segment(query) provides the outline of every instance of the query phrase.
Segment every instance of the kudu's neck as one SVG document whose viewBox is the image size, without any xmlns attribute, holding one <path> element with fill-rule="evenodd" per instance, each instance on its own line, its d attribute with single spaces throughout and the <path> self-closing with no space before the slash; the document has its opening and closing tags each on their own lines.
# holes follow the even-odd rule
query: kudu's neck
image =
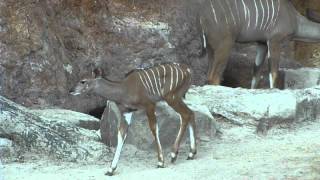
<svg viewBox="0 0 320 180">
<path fill-rule="evenodd" d="M 320 42 L 320 24 L 309 20 L 305 17 L 299 14 L 297 16 L 297 31 L 296 29 L 294 40 L 296 40 L 306 42 Z"/>
<path fill-rule="evenodd" d="M 111 81 L 103 78 L 99 78 L 96 80 L 96 84 L 94 89 L 94 93 L 107 99 L 113 101 L 118 102 L 120 102 L 124 99 L 122 98 L 126 98 L 125 91 L 125 89 L 122 81 Z"/>
</svg>

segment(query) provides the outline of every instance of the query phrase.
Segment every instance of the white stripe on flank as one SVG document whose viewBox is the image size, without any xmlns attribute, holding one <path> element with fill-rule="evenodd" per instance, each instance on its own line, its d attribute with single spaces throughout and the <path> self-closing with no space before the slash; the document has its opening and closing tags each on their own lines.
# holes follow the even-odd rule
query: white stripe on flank
<svg viewBox="0 0 320 180">
<path fill-rule="evenodd" d="M 146 71 L 144 70 L 140 70 L 144 73 L 141 73 L 142 77 L 143 77 L 144 81 L 146 84 L 148 88 L 148 92 L 151 96 L 152 91 L 151 93 L 151 88 L 147 79 L 144 72 Z"/>
<path fill-rule="evenodd" d="M 262 0 L 260 0 L 260 2 L 262 9 L 262 19 L 260 25 L 260 29 L 262 29 L 262 26 L 264 22 L 264 17 L 265 15 L 264 12 L 265 14 L 264 10 L 264 6 Z"/>
<path fill-rule="evenodd" d="M 229 24 L 226 11 L 220 1 L 221 0 L 218 0 L 218 3 L 222 10 L 225 17 L 226 23 L 228 26 Z"/>
<path fill-rule="evenodd" d="M 176 83 L 175 87 L 177 87 L 178 86 L 179 78 L 177 66 L 174 66 L 174 67 L 176 71 L 176 82 L 175 85 Z"/>
<path fill-rule="evenodd" d="M 234 17 L 231 6 L 230 5 L 229 0 L 225 0 L 231 14 L 234 25 L 236 25 L 235 17 Z"/>
<path fill-rule="evenodd" d="M 182 77 L 181 78 L 182 83 L 184 80 L 184 73 L 181 68 L 182 67 L 179 67 L 179 71 L 180 71 Z"/>
<path fill-rule="evenodd" d="M 247 30 L 250 26 L 251 22 L 251 15 L 249 7 L 246 7 L 248 12 L 248 25 Z"/>
<path fill-rule="evenodd" d="M 238 18 L 239 22 L 238 20 L 239 25 L 241 23 L 241 19 L 239 13 L 238 4 L 238 0 L 235 0 L 235 4 Z"/>
<path fill-rule="evenodd" d="M 156 94 L 154 88 L 153 84 L 151 80 L 147 70 L 144 70 L 144 71 L 148 78 L 149 82 L 150 85 L 152 90 L 154 96 Z"/>
<path fill-rule="evenodd" d="M 275 13 L 275 9 L 274 5 L 273 0 L 271 0 L 272 4 L 272 15 L 269 23 L 267 27 L 267 31 L 269 29 L 272 24 Z"/>
<path fill-rule="evenodd" d="M 157 79 L 153 70 L 151 69 L 150 69 L 152 73 L 155 84 L 157 92 L 158 92 L 158 96 L 161 96 L 161 94 L 158 86 Z"/>
<path fill-rule="evenodd" d="M 164 65 L 161 65 L 161 66 L 163 69 L 163 93 L 164 91 L 163 95 L 165 93 L 166 81 L 166 69 Z"/>
<path fill-rule="evenodd" d="M 214 17 L 216 23 L 218 24 L 218 20 L 217 19 L 215 10 L 212 3 L 212 0 L 210 0 L 210 3 Z"/>
<path fill-rule="evenodd" d="M 256 0 L 253 0 L 255 5 L 256 12 L 256 16 L 255 29 L 257 29 L 258 19 L 259 15 L 259 11 L 257 5 Z"/>
<path fill-rule="evenodd" d="M 275 25 L 278 19 L 280 8 L 280 0 L 278 0 L 278 9 L 277 9 L 275 18 L 272 25 L 273 27 Z"/>
<path fill-rule="evenodd" d="M 265 25 L 264 24 L 263 29 L 266 29 L 267 24 L 268 25 L 269 18 L 270 14 L 269 16 L 270 13 L 268 12 L 270 11 L 269 4 L 269 0 L 266 0 L 267 4 L 267 19 Z"/>
<path fill-rule="evenodd" d="M 170 86 L 168 92 L 172 90 L 173 80 L 173 70 L 171 65 L 169 65 L 171 72 L 170 80 L 171 78 Z"/>
<path fill-rule="evenodd" d="M 141 76 L 140 72 L 138 72 L 138 73 L 140 80 L 145 88 L 147 90 L 148 90 L 147 86 Z"/>
<path fill-rule="evenodd" d="M 158 67 L 156 67 L 156 69 L 158 77 L 159 85 L 161 96 L 163 95 L 163 91 L 162 86 L 160 73 Z"/>
<path fill-rule="evenodd" d="M 243 8 L 244 8 L 245 18 L 245 22 L 247 19 L 247 10 L 246 6 L 244 2 L 244 0 L 242 0 Z"/>
</svg>

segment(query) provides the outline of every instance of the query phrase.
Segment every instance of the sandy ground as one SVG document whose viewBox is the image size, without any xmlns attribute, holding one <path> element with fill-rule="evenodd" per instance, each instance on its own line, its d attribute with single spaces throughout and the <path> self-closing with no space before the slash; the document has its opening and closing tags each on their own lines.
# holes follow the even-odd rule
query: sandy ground
<svg viewBox="0 0 320 180">
<path fill-rule="evenodd" d="M 292 180 L 297 179 L 320 179 L 320 122 L 314 122 L 298 127 L 294 127 L 290 129 L 285 129 L 275 128 L 269 132 L 267 136 L 260 137 L 253 133 L 254 129 L 247 127 L 236 127 L 225 125 L 222 136 L 210 142 L 202 142 L 198 150 L 198 154 L 197 159 L 190 161 L 186 160 L 188 147 L 183 146 L 175 164 L 168 163 L 169 156 L 166 157 L 166 168 L 160 169 L 155 168 L 157 162 L 154 151 L 147 152 L 138 150 L 130 145 L 126 145 L 115 176 L 109 177 L 104 175 L 107 168 L 106 163 L 101 161 L 94 164 L 53 162 L 46 160 L 33 162 L 5 164 L 3 170 L 4 176 L 4 180 L 33 180 L 44 179 L 48 180 L 52 179 L 61 180 L 89 180 L 112 179 L 117 180 L 121 179 L 126 180 L 140 179 L 165 180 L 187 180 L 195 179 L 199 180 L 230 179 L 271 179 L 288 179 Z M 169 155 L 169 150 L 165 153 Z"/>
</svg>

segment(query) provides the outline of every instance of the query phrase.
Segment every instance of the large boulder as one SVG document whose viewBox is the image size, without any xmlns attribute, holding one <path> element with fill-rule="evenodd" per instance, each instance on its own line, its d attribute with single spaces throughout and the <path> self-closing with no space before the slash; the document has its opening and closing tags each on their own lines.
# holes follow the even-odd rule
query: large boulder
<svg viewBox="0 0 320 180">
<path fill-rule="evenodd" d="M 156 111 L 156 115 L 160 133 L 159 137 L 163 148 L 168 148 L 172 146 L 179 130 L 180 123 L 178 114 L 169 106 L 165 102 L 161 102 L 157 104 Z M 141 149 L 154 149 L 154 139 L 149 128 L 148 121 L 146 116 L 145 111 L 141 110 L 140 111 L 134 112 L 132 118 L 132 123 L 130 127 L 128 132 L 127 143 L 132 144 Z M 206 106 L 194 104 L 190 101 L 186 100 L 187 105 L 195 112 L 195 117 L 197 128 L 197 136 L 199 144 L 201 140 L 211 140 L 215 135 L 219 127 L 211 114 Z M 109 101 L 107 107 L 101 120 L 102 127 L 101 132 L 103 142 L 107 144 L 107 145 L 116 146 L 117 130 L 118 124 L 120 120 L 121 116 L 117 107 L 115 103 Z M 189 140 L 188 132 L 185 133 L 188 138 L 185 138 Z"/>
<path fill-rule="evenodd" d="M 275 124 L 284 123 L 289 123 L 314 120 L 319 120 L 320 116 L 319 106 L 320 108 L 320 88 L 319 86 L 312 88 L 297 90 L 281 90 L 277 89 L 259 90 L 250 90 L 239 88 L 231 88 L 220 86 L 205 86 L 201 87 L 197 87 L 190 89 L 186 96 L 186 99 L 195 103 L 206 106 L 213 114 L 222 116 L 232 123 L 242 126 L 245 125 L 256 127 L 258 131 L 265 132 Z"/>
<path fill-rule="evenodd" d="M 309 88 L 320 85 L 320 69 L 318 68 L 301 68 L 297 69 L 282 69 L 281 71 L 283 75 L 284 83 L 283 85 L 285 89 L 302 89 Z"/>
<path fill-rule="evenodd" d="M 97 122 L 98 120 L 85 114 L 73 112 L 71 113 L 63 110 L 59 111 L 44 110 L 39 117 L 39 112 L 32 111 L 5 98 L 0 95 L 0 133 L 1 141 L 0 152 L 10 156 L 3 156 L 8 161 L 16 159 L 23 161 L 25 154 L 31 155 L 34 158 L 38 158 L 40 154 L 54 159 L 58 159 L 66 161 L 95 161 L 99 159 L 103 159 L 108 153 L 105 145 L 100 142 L 100 137 L 96 130 L 90 130 L 79 127 L 82 125 L 74 122 L 87 121 L 93 121 Z M 60 118 L 64 116 L 64 121 Z"/>
</svg>

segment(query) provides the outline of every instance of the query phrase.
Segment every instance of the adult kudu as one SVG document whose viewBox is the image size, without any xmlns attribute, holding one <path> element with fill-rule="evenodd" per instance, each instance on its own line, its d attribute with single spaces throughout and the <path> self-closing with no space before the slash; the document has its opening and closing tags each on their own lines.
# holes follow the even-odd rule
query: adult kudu
<svg viewBox="0 0 320 180">
<path fill-rule="evenodd" d="M 242 43 L 257 42 L 257 53 L 253 73 L 251 88 L 256 88 L 260 79 L 261 67 L 266 58 L 268 59 L 270 88 L 275 87 L 279 65 L 280 53 L 280 44 L 285 39 L 308 42 L 320 42 L 320 24 L 309 20 L 297 12 L 297 11 L 289 0 L 204 0 L 201 4 L 201 11 L 199 11 L 199 20 L 203 35 L 203 40 L 204 46 L 207 50 L 209 66 L 208 75 L 208 84 L 220 84 L 222 74 L 226 66 L 230 51 L 235 43 Z M 312 20 L 320 20 L 313 11 L 307 14 L 313 16 Z"/>
</svg>

